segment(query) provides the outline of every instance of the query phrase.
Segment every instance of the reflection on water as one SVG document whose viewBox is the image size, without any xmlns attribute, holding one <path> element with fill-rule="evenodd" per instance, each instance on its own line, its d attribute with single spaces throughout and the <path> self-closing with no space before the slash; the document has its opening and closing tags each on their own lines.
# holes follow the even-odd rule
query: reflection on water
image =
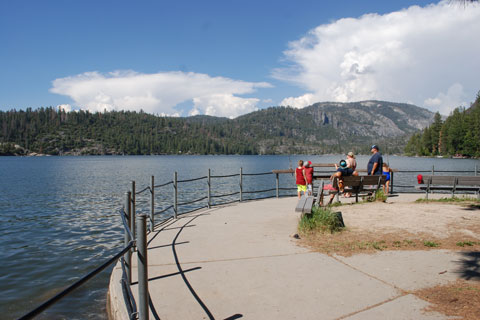
<svg viewBox="0 0 480 320">
<path fill-rule="evenodd" d="M 2 246 L 0 253 L 0 307 L 2 318 L 14 319 L 29 311 L 102 263 L 119 251 L 123 242 L 121 222 L 116 212 L 123 204 L 125 192 L 129 190 L 132 180 L 136 181 L 137 191 L 150 184 L 150 177 L 154 174 L 156 186 L 173 180 L 173 172 L 177 170 L 179 181 L 208 175 L 209 167 L 213 176 L 238 174 L 242 167 L 245 174 L 267 172 L 273 169 L 285 169 L 296 166 L 298 159 L 309 160 L 315 163 L 337 163 L 342 156 L 300 156 L 175 156 L 85 157 L 42 157 L 36 158 L 0 157 L 0 239 Z M 106 319 L 105 307 L 110 268 L 82 287 L 73 294 L 42 314 L 39 319 L 59 318 L 78 319 Z M 384 159 L 394 169 L 431 171 L 433 165 L 435 170 L 471 170 L 480 165 L 479 160 L 412 158 L 389 156 Z M 205 178 L 194 182 L 179 184 L 180 202 L 187 202 L 207 196 L 207 183 Z M 243 176 L 243 187 L 245 192 L 275 188 L 275 175 L 270 175 L 256 176 Z M 239 192 L 239 176 L 224 179 L 212 178 L 212 196 Z M 173 187 L 169 185 L 156 191 L 156 211 L 172 205 Z M 395 175 L 395 184 L 414 186 L 416 173 L 400 173 Z M 147 213 L 149 209 L 148 191 L 137 196 L 137 211 Z M 280 187 L 294 187 L 294 177 L 290 174 L 280 175 Z M 244 198 L 275 196 L 275 190 L 258 195 L 245 193 Z M 207 204 L 207 199 L 195 204 L 181 207 L 181 212 Z M 359 168 L 365 168 L 369 157 L 360 155 L 357 159 Z M 216 203 L 239 199 L 238 193 L 227 199 L 213 198 Z M 296 191 L 282 191 L 291 194 Z"/>
</svg>

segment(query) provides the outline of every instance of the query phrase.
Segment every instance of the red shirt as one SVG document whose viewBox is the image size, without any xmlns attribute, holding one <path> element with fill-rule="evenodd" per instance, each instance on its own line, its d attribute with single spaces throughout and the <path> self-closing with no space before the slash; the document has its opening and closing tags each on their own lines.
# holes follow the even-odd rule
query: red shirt
<svg viewBox="0 0 480 320">
<path fill-rule="evenodd" d="M 305 167 L 304 170 L 305 170 L 305 174 L 307 179 L 307 183 L 310 184 L 312 184 L 313 180 L 313 174 L 314 168 L 312 167 Z"/>
<path fill-rule="evenodd" d="M 306 182 L 304 178 L 303 172 L 304 168 L 298 168 L 297 166 L 296 171 L 296 184 L 299 185 L 306 185 Z"/>
</svg>

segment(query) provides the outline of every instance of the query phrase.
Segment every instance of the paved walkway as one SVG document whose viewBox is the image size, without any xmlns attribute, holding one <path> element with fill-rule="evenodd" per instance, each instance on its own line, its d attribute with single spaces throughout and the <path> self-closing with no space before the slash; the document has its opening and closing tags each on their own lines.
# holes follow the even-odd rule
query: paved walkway
<svg viewBox="0 0 480 320">
<path fill-rule="evenodd" d="M 314 252 L 296 245 L 296 240 L 290 236 L 295 233 L 299 214 L 294 212 L 297 198 L 283 198 L 248 202 L 199 212 L 184 216 L 149 235 L 149 289 L 155 313 L 162 319 L 367 319 L 448 319 L 441 314 L 422 311 L 428 304 L 408 292 L 456 279 L 459 257 L 456 253 L 442 250 L 382 252 L 374 255 L 357 255 L 350 257 L 331 256 Z M 113 271 L 110 287 L 110 297 L 111 307 L 117 318 L 121 319 L 121 288 L 118 284 L 121 271 L 118 264 Z M 132 280 L 136 281 L 135 255 Z M 150 319 L 156 319 L 152 311 Z M 133 285 L 134 295 L 137 288 Z"/>
</svg>

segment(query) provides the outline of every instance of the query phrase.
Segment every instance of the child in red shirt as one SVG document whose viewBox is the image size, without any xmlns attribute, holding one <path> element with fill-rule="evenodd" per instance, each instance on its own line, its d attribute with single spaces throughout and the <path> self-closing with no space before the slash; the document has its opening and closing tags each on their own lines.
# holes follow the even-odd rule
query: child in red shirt
<svg viewBox="0 0 480 320">
<path fill-rule="evenodd" d="M 301 198 L 301 194 L 302 192 L 305 194 L 307 190 L 307 180 L 305 175 L 305 171 L 303 165 L 303 160 L 299 160 L 298 162 L 298 166 L 295 171 L 295 177 L 297 186 L 298 196 L 299 200 Z"/>
<path fill-rule="evenodd" d="M 311 161 L 307 161 L 305 164 L 304 168 L 307 185 L 307 192 L 310 197 L 313 193 L 313 173 L 314 169 L 312 166 L 312 165 Z"/>
</svg>

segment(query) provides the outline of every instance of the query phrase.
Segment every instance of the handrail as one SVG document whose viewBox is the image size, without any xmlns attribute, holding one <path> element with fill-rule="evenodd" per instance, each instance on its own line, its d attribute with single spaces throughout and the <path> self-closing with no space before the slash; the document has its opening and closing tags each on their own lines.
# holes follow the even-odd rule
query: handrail
<svg viewBox="0 0 480 320">
<path fill-rule="evenodd" d="M 126 214 L 124 208 L 119 209 L 119 211 L 122 221 L 122 222 L 126 231 L 128 234 L 130 239 L 134 239 L 134 238 L 126 220 Z"/>
<path fill-rule="evenodd" d="M 33 318 L 57 302 L 76 289 L 96 275 L 110 265 L 116 261 L 134 246 L 134 241 L 131 241 L 126 247 L 114 256 L 85 276 L 78 280 L 67 288 L 53 297 L 48 300 L 33 310 L 18 319 L 20 320 L 24 320 Z"/>
<path fill-rule="evenodd" d="M 267 175 L 271 175 L 274 173 L 272 172 L 266 172 L 262 173 L 242 173 L 243 176 L 254 176 Z"/>
<path fill-rule="evenodd" d="M 140 191 L 134 193 L 137 195 L 142 193 L 147 190 L 150 190 L 151 193 L 151 189 L 150 186 L 148 186 L 146 187 Z"/>
<path fill-rule="evenodd" d="M 160 211 L 156 212 L 155 211 L 155 215 L 163 213 L 174 207 L 175 206 L 171 205 L 166 208 Z"/>
<path fill-rule="evenodd" d="M 176 181 L 179 183 L 187 182 L 191 182 L 199 180 L 208 178 L 207 176 L 203 176 L 203 177 L 196 178 L 184 180 L 180 180 Z"/>
<path fill-rule="evenodd" d="M 121 257 L 122 278 L 121 279 L 122 290 L 124 295 L 124 301 L 127 306 L 128 311 L 130 315 L 130 320 L 132 320 L 136 319 L 137 312 L 137 308 L 135 300 L 132 293 L 130 285 L 127 282 L 127 273 L 125 265 L 125 261 L 124 257 Z"/>
<path fill-rule="evenodd" d="M 266 190 L 261 190 L 247 191 L 243 191 L 243 193 L 248 194 L 254 193 L 258 193 L 269 192 L 277 190 L 275 189 L 264 189 Z"/>
<path fill-rule="evenodd" d="M 209 177 L 212 178 L 226 178 L 238 176 L 241 174 L 230 174 L 232 175 L 227 175 L 213 176 L 213 175 Z"/>
<path fill-rule="evenodd" d="M 202 201 L 208 198 L 209 197 L 204 197 L 196 200 L 188 201 L 190 202 L 178 203 L 177 206 L 179 206 L 186 205 Z"/>
<path fill-rule="evenodd" d="M 173 184 L 173 181 L 168 181 L 170 182 L 167 182 L 163 184 L 159 185 L 155 185 L 154 188 L 158 188 L 166 186 L 170 184 Z"/>
<path fill-rule="evenodd" d="M 212 198 L 226 197 L 235 195 L 239 194 L 239 192 L 235 192 L 233 193 L 228 194 L 216 195 L 211 195 Z"/>
<path fill-rule="evenodd" d="M 45 310 L 66 296 L 119 259 L 122 269 L 122 276 L 121 283 L 125 301 L 131 319 L 135 319 L 139 314 L 137 310 L 137 306 L 132 294 L 128 277 L 126 267 L 130 268 L 130 262 L 126 262 L 123 256 L 136 246 L 135 236 L 133 230 L 129 226 L 128 218 L 134 227 L 135 207 L 136 200 L 134 196 L 145 192 L 149 189 L 151 196 L 151 213 L 150 217 L 151 231 L 155 228 L 168 222 L 175 218 L 178 214 L 183 215 L 206 208 L 213 206 L 220 206 L 243 201 L 242 194 L 258 194 L 268 192 L 277 191 L 275 196 L 268 195 L 260 197 L 249 198 L 243 199 L 246 201 L 265 199 L 290 195 L 286 193 L 280 194 L 279 191 L 292 191 L 297 189 L 294 187 L 279 187 L 279 174 L 288 174 L 293 172 L 293 169 L 283 170 L 272 170 L 271 172 L 255 173 L 243 173 L 241 168 L 240 173 L 228 175 L 211 176 L 209 171 L 209 175 L 201 177 L 183 180 L 177 180 L 175 175 L 175 181 L 169 181 L 163 184 L 158 185 L 154 185 L 154 180 L 152 175 L 152 184 L 135 193 L 135 185 L 133 181 L 132 186 L 132 192 L 128 192 L 126 207 L 119 209 L 120 216 L 125 230 L 125 243 L 123 249 L 98 267 L 71 285 L 19 319 L 31 319 Z M 155 207 L 154 205 L 155 189 L 173 184 L 176 194 L 178 191 L 178 183 L 192 182 L 207 179 L 208 195 L 198 199 L 180 203 L 175 198 L 175 204 L 169 206 L 158 212 L 154 212 Z M 250 176 L 271 175 L 276 173 L 277 179 L 277 183 L 276 188 L 246 191 L 243 190 L 243 176 Z M 211 195 L 211 178 L 228 178 L 232 177 L 240 177 L 239 187 L 240 191 L 227 194 Z M 433 165 L 431 170 L 403 170 L 393 169 L 392 171 L 396 173 L 471 173 L 473 170 L 434 170 Z M 208 205 L 195 208 L 185 212 L 178 213 L 178 206 L 183 206 L 206 200 L 208 198 Z M 153 217 L 163 213 L 173 208 L 175 212 L 175 217 L 169 217 L 156 224 Z M 239 199 L 224 201 L 226 202 L 211 203 L 211 198 L 225 198 L 230 197 L 240 195 Z M 414 188 L 415 185 L 396 184 L 395 187 L 402 188 Z M 331 167 L 331 164 L 315 164 L 314 167 Z M 332 171 L 314 171 L 317 173 L 329 173 Z M 145 226 L 145 215 L 141 215 L 143 223 Z M 146 301 L 140 299 L 140 305 Z M 140 316 L 144 309 L 144 305 L 140 311 Z M 362 168 L 358 172 L 366 172 Z M 477 175 L 477 169 L 475 166 L 475 175 Z M 392 174 L 392 189 L 393 187 L 393 172 Z"/>
</svg>

